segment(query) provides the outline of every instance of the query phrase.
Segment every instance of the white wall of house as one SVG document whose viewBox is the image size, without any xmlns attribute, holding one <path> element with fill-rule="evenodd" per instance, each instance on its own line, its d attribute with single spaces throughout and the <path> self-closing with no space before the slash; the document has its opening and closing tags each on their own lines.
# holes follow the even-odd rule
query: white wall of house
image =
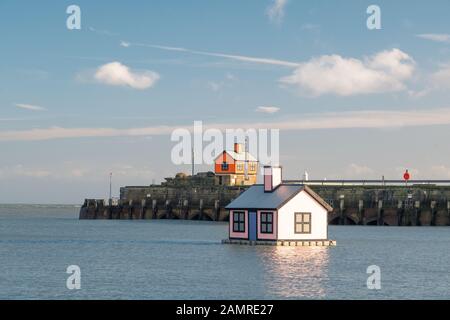
<svg viewBox="0 0 450 320">
<path fill-rule="evenodd" d="M 302 191 L 298 194 L 281 208 L 278 211 L 278 239 L 283 240 L 323 240 L 327 239 L 328 217 L 327 210 L 315 200 L 305 191 Z M 295 233 L 295 212 L 311 212 L 311 234 L 299 234 Z"/>
</svg>

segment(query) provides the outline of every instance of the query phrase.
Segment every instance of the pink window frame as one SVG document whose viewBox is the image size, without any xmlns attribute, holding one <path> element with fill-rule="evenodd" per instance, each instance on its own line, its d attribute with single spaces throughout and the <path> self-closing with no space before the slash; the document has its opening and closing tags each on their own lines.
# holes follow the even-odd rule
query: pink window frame
<svg viewBox="0 0 450 320">
<path fill-rule="evenodd" d="M 257 238 L 261 240 L 277 240 L 277 233 L 278 229 L 277 220 L 277 211 L 275 210 L 258 210 L 257 213 L 257 222 L 258 220 L 257 227 Z M 273 231 L 271 234 L 265 233 L 261 233 L 261 212 L 264 212 L 273 213 Z"/>
<path fill-rule="evenodd" d="M 229 219 L 229 238 L 248 239 L 248 210 L 230 210 Z M 233 229 L 233 213 L 235 212 L 244 212 L 244 232 L 234 232 Z"/>
</svg>

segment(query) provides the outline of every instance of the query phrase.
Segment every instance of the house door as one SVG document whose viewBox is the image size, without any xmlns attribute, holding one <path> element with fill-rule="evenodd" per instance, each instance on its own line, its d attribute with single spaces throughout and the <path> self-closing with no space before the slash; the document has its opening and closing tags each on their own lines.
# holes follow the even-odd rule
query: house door
<svg viewBox="0 0 450 320">
<path fill-rule="evenodd" d="M 257 219 L 256 212 L 249 212 L 249 240 L 252 241 L 256 241 L 257 239 Z"/>
</svg>

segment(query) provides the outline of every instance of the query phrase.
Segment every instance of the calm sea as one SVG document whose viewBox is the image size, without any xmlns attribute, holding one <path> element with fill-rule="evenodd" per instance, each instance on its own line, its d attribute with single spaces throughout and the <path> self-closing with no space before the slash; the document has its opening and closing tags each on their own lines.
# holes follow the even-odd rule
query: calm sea
<svg viewBox="0 0 450 320">
<path fill-rule="evenodd" d="M 384 227 L 330 226 L 330 238 L 337 240 L 337 247 L 329 248 L 285 247 L 256 247 L 223 245 L 219 242 L 227 236 L 227 223 L 170 220 L 146 221 L 106 221 L 78 220 L 78 208 L 72 206 L 0 205 L 0 299 L 352 299 L 450 299 L 450 227 Z M 78 265 L 81 270 L 81 290 L 68 290 L 66 286 L 67 275 L 66 270 L 69 265 Z M 381 290 L 367 289 L 367 268 L 371 265 L 379 266 L 381 273 Z"/>
</svg>

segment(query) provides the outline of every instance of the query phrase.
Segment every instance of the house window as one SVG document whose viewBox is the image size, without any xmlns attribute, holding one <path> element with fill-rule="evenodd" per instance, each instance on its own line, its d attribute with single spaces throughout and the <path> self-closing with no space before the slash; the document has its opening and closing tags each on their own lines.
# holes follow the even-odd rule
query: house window
<svg viewBox="0 0 450 320">
<path fill-rule="evenodd" d="M 224 171 L 228 171 L 228 163 L 227 162 L 223 162 L 221 166 L 223 172 Z"/>
<path fill-rule="evenodd" d="M 237 169 L 238 171 L 242 171 L 243 169 L 243 165 L 244 164 L 241 163 L 237 164 Z"/>
<path fill-rule="evenodd" d="M 311 213 L 295 213 L 295 233 L 308 234 L 312 233 L 311 232 Z"/>
<path fill-rule="evenodd" d="M 251 162 L 250 165 L 250 171 L 256 171 L 256 163 L 255 162 Z"/>
<path fill-rule="evenodd" d="M 260 216 L 261 222 L 260 224 L 261 228 L 260 232 L 266 234 L 272 234 L 273 232 L 273 213 L 271 212 L 261 212 Z"/>
<path fill-rule="evenodd" d="M 245 212 L 241 211 L 234 211 L 233 214 L 233 232 L 245 232 Z"/>
</svg>

